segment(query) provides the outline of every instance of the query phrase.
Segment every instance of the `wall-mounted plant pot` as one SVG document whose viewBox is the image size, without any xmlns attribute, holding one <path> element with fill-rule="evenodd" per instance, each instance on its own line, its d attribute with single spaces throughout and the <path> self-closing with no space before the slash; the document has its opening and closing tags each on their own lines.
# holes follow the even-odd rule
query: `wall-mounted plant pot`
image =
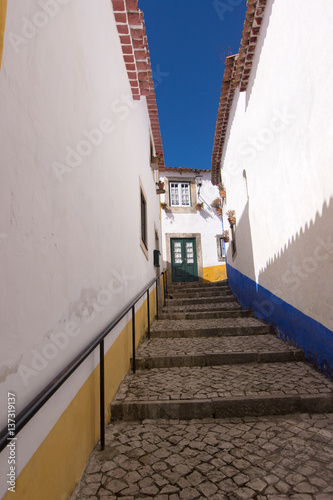
<svg viewBox="0 0 333 500">
<path fill-rule="evenodd" d="M 225 243 L 229 242 L 229 236 L 226 236 L 221 239 L 223 239 Z"/>
<path fill-rule="evenodd" d="M 156 156 L 152 156 L 151 161 L 151 168 L 154 170 L 158 170 L 158 169 L 160 158 Z"/>
<path fill-rule="evenodd" d="M 164 210 L 168 209 L 167 208 L 167 203 L 161 203 L 161 208 Z"/>
<path fill-rule="evenodd" d="M 195 207 L 197 211 L 198 210 L 199 211 L 203 209 L 203 204 L 199 203 L 197 203 Z"/>
<path fill-rule="evenodd" d="M 222 209 L 221 208 L 217 208 L 216 210 L 216 214 L 219 216 L 223 215 L 222 214 Z"/>
<path fill-rule="evenodd" d="M 224 190 L 220 190 L 219 193 L 221 197 L 221 198 L 225 198 L 226 196 L 226 191 Z"/>
<path fill-rule="evenodd" d="M 232 226 L 236 224 L 236 217 L 229 217 L 228 219 L 230 226 Z"/>
<path fill-rule="evenodd" d="M 164 194 L 165 192 L 165 190 L 163 189 L 158 188 L 157 190 L 156 188 L 156 193 L 159 194 Z"/>
</svg>

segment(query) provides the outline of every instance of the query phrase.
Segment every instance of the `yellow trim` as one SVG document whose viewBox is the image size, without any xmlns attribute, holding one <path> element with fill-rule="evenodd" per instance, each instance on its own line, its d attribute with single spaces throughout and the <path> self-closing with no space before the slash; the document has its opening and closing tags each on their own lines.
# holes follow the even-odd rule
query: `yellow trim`
<svg viewBox="0 0 333 500">
<path fill-rule="evenodd" d="M 7 4 L 7 0 L 0 0 L 0 69 L 1 67 L 2 56 L 3 50 L 3 44 L 4 34 L 6 22 Z"/>
<path fill-rule="evenodd" d="M 203 270 L 203 281 L 206 282 L 214 282 L 227 279 L 226 264 L 221 265 L 209 267 L 204 267 Z"/>
<path fill-rule="evenodd" d="M 31 500 L 66 500 L 70 498 L 76 488 L 91 452 L 99 438 L 99 364 L 91 374 L 76 395 L 22 471 L 16 481 L 16 498 Z M 110 421 L 110 403 L 116 394 L 119 384 L 130 369 L 130 358 L 132 354 L 132 322 L 130 320 L 105 355 L 105 384 L 106 422 Z M 135 318 L 136 332 L 136 346 L 143 340 L 148 324 L 146 300 L 136 312 Z M 155 288 L 150 293 L 150 318 L 152 322 L 156 313 L 156 296 Z M 8 491 L 2 499 L 9 500 L 13 498 L 12 492 Z"/>
</svg>

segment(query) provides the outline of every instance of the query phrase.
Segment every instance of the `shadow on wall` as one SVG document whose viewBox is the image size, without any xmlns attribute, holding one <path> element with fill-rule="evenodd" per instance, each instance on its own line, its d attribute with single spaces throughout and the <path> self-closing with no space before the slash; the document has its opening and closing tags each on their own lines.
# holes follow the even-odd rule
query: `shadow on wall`
<svg viewBox="0 0 333 500">
<path fill-rule="evenodd" d="M 275 255 L 273 259 L 269 260 L 265 268 L 260 273 L 258 279 L 260 285 L 271 290 L 276 295 L 293 304 L 304 304 L 306 314 L 320 318 L 322 323 L 333 330 L 333 314 L 332 309 L 333 283 L 333 199 L 331 197 L 329 205 L 323 204 L 322 215 L 316 214 L 315 220 L 305 225 L 305 229 L 301 229 L 298 234 L 293 237 L 279 254 Z"/>
<path fill-rule="evenodd" d="M 254 277 L 253 255 L 248 257 L 252 259 L 252 275 L 247 277 L 228 264 L 228 278 L 230 286 L 243 307 L 253 309 L 257 317 L 266 321 L 274 326 L 278 336 L 304 349 L 306 358 L 333 379 L 333 315 L 331 306 L 333 297 L 333 229 L 332 225 L 333 215 L 333 197 L 328 204 L 324 203 L 321 216 L 317 213 L 314 221 L 307 225 L 284 246 L 283 250 L 267 263 L 266 267 L 260 272 L 257 284 Z M 243 231 L 248 234 L 250 229 L 245 214 L 239 222 L 238 235 Z M 243 251 L 239 258 L 244 258 Z M 252 247 L 251 241 L 247 248 Z M 240 248 L 240 241 L 236 243 Z"/>
</svg>

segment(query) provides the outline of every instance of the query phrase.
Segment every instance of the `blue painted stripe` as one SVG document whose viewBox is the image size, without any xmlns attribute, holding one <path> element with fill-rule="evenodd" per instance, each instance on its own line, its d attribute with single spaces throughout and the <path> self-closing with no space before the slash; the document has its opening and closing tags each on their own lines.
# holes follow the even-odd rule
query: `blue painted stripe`
<svg viewBox="0 0 333 500">
<path fill-rule="evenodd" d="M 228 264 L 227 265 L 227 273 L 229 286 L 243 308 L 253 310 L 257 318 L 265 321 L 274 326 L 276 332 L 279 337 L 296 346 L 304 350 L 306 359 L 331 378 L 333 378 L 333 332 L 320 323 L 311 318 L 272 293 Z"/>
</svg>

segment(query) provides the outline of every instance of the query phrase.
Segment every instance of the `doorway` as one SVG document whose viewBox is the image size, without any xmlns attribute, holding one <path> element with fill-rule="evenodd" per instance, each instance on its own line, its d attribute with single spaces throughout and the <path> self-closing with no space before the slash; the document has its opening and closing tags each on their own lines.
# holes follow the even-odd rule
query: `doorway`
<svg viewBox="0 0 333 500">
<path fill-rule="evenodd" d="M 171 244 L 171 257 L 172 279 L 175 282 L 198 281 L 198 268 L 197 259 L 196 238 L 171 238 L 170 242 Z"/>
</svg>

